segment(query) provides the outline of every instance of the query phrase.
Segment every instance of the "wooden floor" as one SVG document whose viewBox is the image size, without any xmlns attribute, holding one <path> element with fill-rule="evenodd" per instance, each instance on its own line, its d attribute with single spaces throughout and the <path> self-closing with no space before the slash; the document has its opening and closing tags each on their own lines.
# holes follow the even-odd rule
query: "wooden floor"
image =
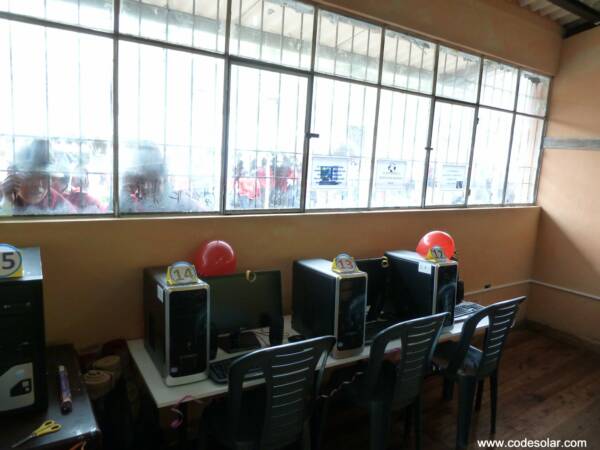
<svg viewBox="0 0 600 450">
<path fill-rule="evenodd" d="M 587 449 L 600 450 L 600 356 L 557 341 L 533 331 L 518 329 L 511 332 L 500 367 L 497 431 L 493 439 L 587 439 Z M 456 398 L 451 402 L 441 403 L 441 381 L 437 376 L 427 380 L 425 386 L 423 423 L 424 431 L 423 450 L 449 450 L 454 448 L 457 416 Z M 340 402 L 332 406 L 324 435 L 324 450 L 361 450 L 369 448 L 368 435 L 368 416 L 363 412 Z M 489 386 L 487 383 L 481 411 L 474 414 L 470 448 L 477 449 L 476 440 L 490 438 Z M 405 440 L 401 415 L 395 414 L 389 445 L 389 449 L 414 448 L 413 439 Z"/>
</svg>

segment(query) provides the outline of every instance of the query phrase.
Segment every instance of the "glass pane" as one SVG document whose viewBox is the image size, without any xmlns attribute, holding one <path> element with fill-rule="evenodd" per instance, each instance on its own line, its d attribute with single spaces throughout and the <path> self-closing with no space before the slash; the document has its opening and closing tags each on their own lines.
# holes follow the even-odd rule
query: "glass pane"
<svg viewBox="0 0 600 450">
<path fill-rule="evenodd" d="M 326 11 L 319 10 L 316 63 L 316 71 L 364 81 L 377 82 L 378 78 L 380 50 L 382 34 L 382 29 L 378 26 Z"/>
<path fill-rule="evenodd" d="M 0 11 L 8 11 L 17 14 L 21 14 L 64 23 L 103 30 L 113 30 L 113 0 L 2 0 L 0 3 Z"/>
<path fill-rule="evenodd" d="M 534 199 L 534 193 L 543 128 L 544 120 L 517 115 L 515 125 L 508 177 L 508 181 L 505 202 L 510 204 L 521 203 L 531 203 Z"/>
<path fill-rule="evenodd" d="M 375 207 L 416 206 L 421 206 L 428 129 L 430 109 L 430 98 L 411 95 L 385 90 L 381 92 L 374 175 L 371 205 Z"/>
<path fill-rule="evenodd" d="M 465 195 L 468 165 L 472 141 L 472 131 L 474 115 L 474 108 L 460 105 L 441 102 L 437 102 L 435 108 L 432 139 L 432 145 L 433 149 L 430 153 L 426 200 L 426 205 L 460 205 L 465 203 Z"/>
<path fill-rule="evenodd" d="M 120 203 L 121 211 L 128 213 L 149 212 L 183 212 L 214 211 L 219 209 L 220 190 L 223 86 L 223 61 L 219 58 L 197 55 L 134 43 L 122 42 L 120 48 L 119 71 L 120 86 L 119 93 L 119 130 Z"/>
<path fill-rule="evenodd" d="M 0 183 L 3 187 L 4 195 L 0 194 L 0 214 L 7 215 L 31 214 L 96 214 L 111 211 L 112 200 L 112 41 L 108 39 L 8 21 L 0 20 L 0 160 Z"/>
<path fill-rule="evenodd" d="M 304 69 L 310 69 L 311 61 L 314 7 L 291 0 L 232 0 L 232 7 L 230 52 L 236 55 Z"/>
<path fill-rule="evenodd" d="M 252 209 L 273 209 L 300 208 L 301 181 L 305 128 L 307 78 L 277 72 L 232 65 L 231 82 L 227 194 L 227 204 L 229 209 L 247 210 Z"/>
<path fill-rule="evenodd" d="M 486 59 L 484 62 L 482 78 L 482 85 L 480 103 L 487 105 L 506 109 L 513 110 L 515 101 L 518 70 L 517 68 Z"/>
<path fill-rule="evenodd" d="M 513 114 L 505 112 L 496 111 L 480 107 L 479 113 L 470 184 L 469 204 L 481 205 L 488 204 L 501 204 L 504 186 Z"/>
<path fill-rule="evenodd" d="M 435 44 L 410 36 L 386 29 L 382 80 L 383 84 L 404 89 L 427 93 L 432 92 L 435 57 Z"/>
<path fill-rule="evenodd" d="M 213 51 L 223 52 L 225 38 L 226 0 L 121 0 L 120 31 L 124 33 Z"/>
<path fill-rule="evenodd" d="M 517 110 L 524 113 L 542 116 L 546 114 L 546 106 L 550 81 L 548 77 L 525 71 L 521 71 L 521 75 L 520 79 Z"/>
<path fill-rule="evenodd" d="M 355 208 L 367 206 L 368 200 L 376 102 L 376 88 L 322 78 L 315 78 L 312 120 L 312 129 L 314 133 L 319 133 L 321 137 L 311 139 L 306 207 L 312 209 Z"/>
<path fill-rule="evenodd" d="M 481 59 L 476 56 L 449 48 L 440 46 L 438 62 L 438 71 L 437 78 L 436 95 L 448 98 L 471 102 L 475 102 L 477 97 L 479 74 Z"/>
</svg>

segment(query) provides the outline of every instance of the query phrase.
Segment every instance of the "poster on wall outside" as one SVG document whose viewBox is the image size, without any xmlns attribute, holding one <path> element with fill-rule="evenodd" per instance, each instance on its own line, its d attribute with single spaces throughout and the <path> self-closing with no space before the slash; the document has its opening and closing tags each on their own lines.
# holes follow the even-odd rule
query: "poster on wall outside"
<svg viewBox="0 0 600 450">
<path fill-rule="evenodd" d="M 443 164 L 442 169 L 440 185 L 440 190 L 448 191 L 461 190 L 465 188 L 465 180 L 467 171 L 466 169 L 466 165 L 462 164 Z"/>
<path fill-rule="evenodd" d="M 347 178 L 348 174 L 349 158 L 345 157 L 332 157 L 314 156 L 312 160 L 311 183 L 313 188 L 318 189 L 346 189 L 348 182 Z"/>
<path fill-rule="evenodd" d="M 375 175 L 375 186 L 381 189 L 394 188 L 398 188 L 402 187 L 405 181 L 406 173 L 406 162 L 399 160 L 379 160 L 376 162 Z"/>
</svg>

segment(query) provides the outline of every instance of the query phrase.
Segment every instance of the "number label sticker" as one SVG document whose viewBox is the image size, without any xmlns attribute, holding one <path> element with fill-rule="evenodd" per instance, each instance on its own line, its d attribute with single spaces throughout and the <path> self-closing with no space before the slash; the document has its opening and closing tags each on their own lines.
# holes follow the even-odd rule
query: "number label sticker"
<svg viewBox="0 0 600 450">
<path fill-rule="evenodd" d="M 19 250 L 13 246 L 8 244 L 0 244 L 0 278 L 14 278 L 23 276 L 23 271 L 22 256 Z"/>
<path fill-rule="evenodd" d="M 427 255 L 426 259 L 436 261 L 445 261 L 448 259 L 447 258 L 441 246 L 433 246 L 429 251 Z"/>
<path fill-rule="evenodd" d="M 193 284 L 198 282 L 198 279 L 194 264 L 186 262 L 176 262 L 168 267 L 166 277 L 168 286 L 169 285 Z"/>
<path fill-rule="evenodd" d="M 352 273 L 358 271 L 353 257 L 345 253 L 341 253 L 334 258 L 332 265 L 332 270 L 338 273 Z"/>
</svg>

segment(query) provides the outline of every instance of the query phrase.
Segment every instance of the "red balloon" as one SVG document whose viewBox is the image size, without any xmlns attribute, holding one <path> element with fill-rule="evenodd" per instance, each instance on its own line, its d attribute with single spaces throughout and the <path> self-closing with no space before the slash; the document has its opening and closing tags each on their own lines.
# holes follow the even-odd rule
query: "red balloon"
<svg viewBox="0 0 600 450">
<path fill-rule="evenodd" d="M 220 240 L 204 241 L 195 252 L 193 259 L 196 270 L 199 276 L 212 276 L 225 275 L 235 273 L 236 269 L 237 259 L 234 250 L 227 242 Z"/>
<path fill-rule="evenodd" d="M 431 231 L 423 236 L 418 243 L 416 251 L 425 258 L 431 248 L 437 246 L 441 247 L 444 252 L 445 256 L 449 259 L 453 257 L 455 252 L 455 243 L 452 237 L 448 233 L 441 231 Z"/>
</svg>

